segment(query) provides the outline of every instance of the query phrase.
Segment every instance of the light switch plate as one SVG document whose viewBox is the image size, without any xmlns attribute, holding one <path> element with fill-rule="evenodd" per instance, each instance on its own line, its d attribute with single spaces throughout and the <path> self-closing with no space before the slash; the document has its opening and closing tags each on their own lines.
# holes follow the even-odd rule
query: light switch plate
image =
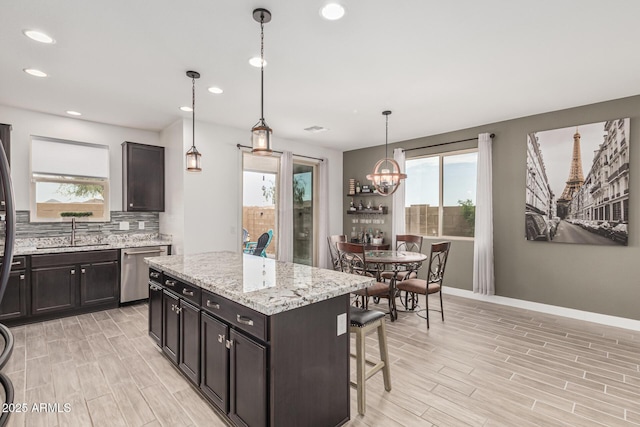
<svg viewBox="0 0 640 427">
<path fill-rule="evenodd" d="M 119 230 L 129 230 L 129 222 L 125 221 L 121 221 L 120 223 L 119 221 Z"/>
<path fill-rule="evenodd" d="M 337 316 L 337 336 L 344 335 L 347 331 L 347 315 L 346 313 L 342 313 Z"/>
<path fill-rule="evenodd" d="M 143 230 L 145 229 L 145 222 L 143 221 L 138 221 L 138 229 Z"/>
</svg>

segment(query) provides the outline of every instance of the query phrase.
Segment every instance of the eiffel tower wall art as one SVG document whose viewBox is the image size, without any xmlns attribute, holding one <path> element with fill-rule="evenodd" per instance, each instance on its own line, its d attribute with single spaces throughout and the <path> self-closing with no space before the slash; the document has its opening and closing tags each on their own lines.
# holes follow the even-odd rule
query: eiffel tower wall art
<svg viewBox="0 0 640 427">
<path fill-rule="evenodd" d="M 525 219 L 525 236 L 526 240 L 560 243 L 607 245 L 627 245 L 629 221 L 629 117 L 596 123 L 584 124 L 558 129 L 532 132 L 527 135 L 527 157 Z"/>
</svg>

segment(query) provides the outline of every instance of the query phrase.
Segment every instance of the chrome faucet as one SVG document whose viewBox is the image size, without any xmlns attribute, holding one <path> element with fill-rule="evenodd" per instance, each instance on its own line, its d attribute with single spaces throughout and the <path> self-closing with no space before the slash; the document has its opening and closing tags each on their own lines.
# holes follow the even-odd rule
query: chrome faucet
<svg viewBox="0 0 640 427">
<path fill-rule="evenodd" d="M 75 234 L 76 228 L 76 219 L 77 218 L 73 217 L 71 219 L 71 246 L 75 246 L 76 242 Z"/>
</svg>

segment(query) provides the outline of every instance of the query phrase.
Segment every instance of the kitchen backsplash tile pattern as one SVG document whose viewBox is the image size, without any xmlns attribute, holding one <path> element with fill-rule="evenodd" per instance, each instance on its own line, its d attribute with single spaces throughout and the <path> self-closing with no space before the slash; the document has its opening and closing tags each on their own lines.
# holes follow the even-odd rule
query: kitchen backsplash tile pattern
<svg viewBox="0 0 640 427">
<path fill-rule="evenodd" d="M 95 237 L 100 235 L 107 236 L 132 234 L 146 233 L 159 234 L 159 213 L 111 211 L 111 222 L 84 222 L 78 221 L 76 224 L 76 237 L 88 236 Z M 41 222 L 33 223 L 29 222 L 29 211 L 16 211 L 16 238 L 45 238 L 49 237 L 66 236 L 71 232 L 71 225 L 70 221 L 58 222 Z M 121 230 L 121 223 L 128 223 L 128 230 Z M 144 229 L 139 229 L 139 222 L 144 222 Z"/>
</svg>

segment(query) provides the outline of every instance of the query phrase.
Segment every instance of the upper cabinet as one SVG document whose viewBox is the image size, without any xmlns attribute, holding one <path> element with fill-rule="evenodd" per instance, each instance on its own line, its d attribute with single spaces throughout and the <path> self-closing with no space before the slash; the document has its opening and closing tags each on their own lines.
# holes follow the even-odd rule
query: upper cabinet
<svg viewBox="0 0 640 427">
<path fill-rule="evenodd" d="M 123 165 L 123 210 L 139 212 L 164 212 L 165 189 L 164 166 L 164 147 L 154 146 L 125 141 L 122 145 Z"/>
</svg>

